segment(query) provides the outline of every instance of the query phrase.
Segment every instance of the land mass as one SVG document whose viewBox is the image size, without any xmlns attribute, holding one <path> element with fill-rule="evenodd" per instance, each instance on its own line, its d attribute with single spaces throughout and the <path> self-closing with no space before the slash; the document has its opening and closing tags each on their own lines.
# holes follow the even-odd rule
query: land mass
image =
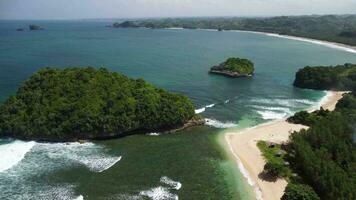
<svg viewBox="0 0 356 200">
<path fill-rule="evenodd" d="M 227 147 L 231 158 L 240 165 L 240 170 L 245 171 L 245 177 L 249 179 L 255 190 L 257 199 L 265 199 L 270 200 L 274 199 L 293 200 L 311 199 L 315 200 L 324 199 L 353 199 L 356 194 L 354 190 L 356 181 L 354 176 L 356 160 L 355 156 L 354 133 L 356 118 L 356 106 L 355 81 L 351 75 L 355 65 L 347 64 L 343 66 L 327 67 L 308 67 L 300 70 L 296 76 L 296 81 L 308 80 L 308 85 L 297 85 L 304 88 L 333 89 L 340 89 L 352 91 L 351 93 L 341 92 L 329 92 L 328 98 L 323 104 L 321 109 L 313 112 L 301 111 L 288 119 L 284 119 L 260 125 L 250 129 L 226 133 L 223 142 Z M 262 147 L 260 141 L 277 144 L 267 148 Z M 321 77 L 328 77 L 331 73 L 335 79 L 324 81 L 318 81 Z M 272 153 L 276 147 L 281 148 L 282 156 L 279 152 L 275 155 Z M 305 71 L 306 76 L 300 76 L 300 71 Z M 324 84 L 333 81 L 334 85 Z"/>
<path fill-rule="evenodd" d="M 34 74 L 20 87 L 15 95 L 8 98 L 0 108 L 0 137 L 11 137 L 32 140 L 61 141 L 69 141 L 81 139 L 103 139 L 137 133 L 144 133 L 173 130 L 202 123 L 203 120 L 196 116 L 192 102 L 185 96 L 169 92 L 154 86 L 141 79 L 132 79 L 115 72 L 110 72 L 104 68 L 96 69 L 88 66 L 87 68 L 70 68 L 62 69 L 48 68 L 42 69 Z"/>
<path fill-rule="evenodd" d="M 215 74 L 219 74 L 231 77 L 248 77 L 253 75 L 254 71 L 254 65 L 251 61 L 247 59 L 235 58 L 229 58 L 224 62 L 218 65 L 211 68 L 209 72 Z"/>
<path fill-rule="evenodd" d="M 212 18 L 176 18 L 154 19 L 131 20 L 120 23 L 117 22 L 112 26 L 117 28 L 142 27 L 154 29 L 161 28 L 174 28 L 178 27 L 188 29 L 204 29 L 227 30 L 239 30 L 265 32 L 299 37 L 303 37 L 339 43 L 354 46 L 356 45 L 356 15 L 312 15 L 308 16 L 292 16 L 270 17 L 256 17 L 252 18 L 236 17 Z"/>
</svg>

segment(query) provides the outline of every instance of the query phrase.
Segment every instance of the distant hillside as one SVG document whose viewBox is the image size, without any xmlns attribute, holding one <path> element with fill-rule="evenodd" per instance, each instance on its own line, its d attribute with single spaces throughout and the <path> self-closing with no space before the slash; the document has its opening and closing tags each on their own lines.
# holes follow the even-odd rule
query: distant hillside
<svg viewBox="0 0 356 200">
<path fill-rule="evenodd" d="M 131 27 L 161 28 L 180 27 L 190 29 L 202 28 L 203 29 L 232 30 L 243 30 L 267 32 L 288 35 L 311 38 L 315 39 L 341 43 L 356 46 L 356 15 L 325 15 L 321 16 L 315 15 L 309 16 L 287 16 L 264 18 L 240 18 L 236 17 L 232 18 L 178 18 L 154 19 L 126 21 L 121 24 L 115 22 L 114 27 L 122 27 L 126 28 Z"/>
</svg>

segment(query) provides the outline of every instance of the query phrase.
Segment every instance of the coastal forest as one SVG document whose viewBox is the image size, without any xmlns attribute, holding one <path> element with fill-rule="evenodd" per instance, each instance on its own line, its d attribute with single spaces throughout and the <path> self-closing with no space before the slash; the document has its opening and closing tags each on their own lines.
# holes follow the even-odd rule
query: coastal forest
<svg viewBox="0 0 356 200">
<path fill-rule="evenodd" d="M 296 75 L 296 86 L 306 88 L 327 90 L 325 89 L 344 90 L 352 91 L 344 96 L 337 104 L 335 110 L 331 112 L 326 110 L 321 109 L 312 113 L 308 113 L 304 111 L 297 113 L 288 119 L 288 121 L 309 126 L 310 128 L 306 130 L 302 129 L 301 131 L 292 133 L 290 137 L 290 143 L 287 149 L 289 156 L 287 159 L 291 164 L 293 170 L 298 176 L 292 176 L 284 195 L 282 199 L 286 200 L 291 199 L 318 199 L 333 200 L 337 199 L 350 200 L 356 199 L 356 146 L 355 141 L 356 119 L 356 98 L 355 77 L 356 65 L 345 64 L 344 66 L 326 67 L 307 67 L 300 70 Z M 317 198 L 312 190 L 314 190 L 318 196 Z"/>
<path fill-rule="evenodd" d="M 269 17 L 257 17 L 253 18 L 235 17 L 207 18 L 177 18 L 155 19 L 147 19 L 119 22 L 115 23 L 111 26 L 119 28 L 142 27 L 155 29 L 158 28 L 166 28 L 179 27 L 189 29 L 215 29 L 220 31 L 225 30 L 241 30 L 265 32 L 302 37 L 341 43 L 349 45 L 356 45 L 356 15 L 310 15 L 306 16 L 291 16 Z"/>
<path fill-rule="evenodd" d="M 21 139 L 52 140 L 56 141 L 94 138 L 102 138 L 120 136 L 137 131 L 147 132 L 159 129 L 167 129 L 182 125 L 194 117 L 194 107 L 191 101 L 185 96 L 165 91 L 150 84 L 141 79 L 131 79 L 119 73 L 111 72 L 104 68 L 96 69 L 92 67 L 85 68 L 68 68 L 64 69 L 44 68 L 35 73 L 20 87 L 15 95 L 9 97 L 0 108 L 0 136 L 8 136 Z"/>
</svg>

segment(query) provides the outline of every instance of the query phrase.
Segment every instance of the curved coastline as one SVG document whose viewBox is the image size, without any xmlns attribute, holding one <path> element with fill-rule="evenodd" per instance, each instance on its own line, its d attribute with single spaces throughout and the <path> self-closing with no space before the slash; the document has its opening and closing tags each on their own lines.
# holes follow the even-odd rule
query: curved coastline
<svg viewBox="0 0 356 200">
<path fill-rule="evenodd" d="M 311 43 L 327 47 L 344 51 L 351 53 L 355 53 L 356 55 L 356 46 L 353 46 L 335 42 L 332 42 L 324 40 L 319 40 L 305 37 L 301 37 L 288 35 L 282 35 L 275 33 L 258 31 L 238 30 L 223 30 L 226 32 L 237 32 L 248 33 L 261 34 L 266 36 L 283 38 L 286 39 L 294 40 L 298 41 Z M 186 28 L 176 27 L 172 27 L 170 28 L 166 28 L 164 29 L 171 30 L 183 30 Z M 195 30 L 214 31 L 218 32 L 218 30 L 214 29 L 202 29 L 198 28 L 200 29 L 192 29 Z"/>
<path fill-rule="evenodd" d="M 297 131 L 303 128 L 309 128 L 303 125 L 293 124 L 286 122 L 285 118 L 268 122 L 240 130 L 228 130 L 224 132 L 219 140 L 221 145 L 227 153 L 229 158 L 235 163 L 238 170 L 242 173 L 249 185 L 252 186 L 257 200 L 273 200 L 281 198 L 288 181 L 279 178 L 276 182 L 270 182 L 262 180 L 259 176 L 261 171 L 262 173 L 265 162 L 256 144 L 260 140 L 269 141 L 279 143 L 288 141 L 290 133 L 293 131 Z M 317 103 L 307 110 L 312 111 L 318 109 L 320 104 L 324 109 L 334 110 L 336 104 L 345 92 L 337 92 L 327 91 L 326 95 Z"/>
</svg>

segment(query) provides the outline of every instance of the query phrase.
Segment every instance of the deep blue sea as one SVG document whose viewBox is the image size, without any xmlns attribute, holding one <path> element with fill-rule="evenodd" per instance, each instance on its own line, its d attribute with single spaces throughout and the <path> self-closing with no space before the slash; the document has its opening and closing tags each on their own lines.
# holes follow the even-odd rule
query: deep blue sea
<svg viewBox="0 0 356 200">
<path fill-rule="evenodd" d="M 155 199 L 254 199 L 250 188 L 239 173 L 232 173 L 235 169 L 214 140 L 221 130 L 255 125 L 270 120 L 279 119 L 315 105 L 326 93 L 322 91 L 303 90 L 292 87 L 295 71 L 305 66 L 356 63 L 356 54 L 315 44 L 259 34 L 242 32 L 224 32 L 201 30 L 145 29 L 116 29 L 104 26 L 113 23 L 109 21 L 0 21 L 0 102 L 5 101 L 8 96 L 14 94 L 21 83 L 37 70 L 44 67 L 59 67 L 83 66 L 105 67 L 133 78 L 142 78 L 155 85 L 171 91 L 187 95 L 194 103 L 198 112 L 208 119 L 207 125 L 170 135 L 148 136 L 134 136 L 122 139 L 89 143 L 82 145 L 77 143 L 59 144 L 40 143 L 9 140 L 0 140 L 0 199 Z M 251 59 L 255 65 L 255 75 L 250 78 L 229 78 L 208 73 L 210 67 L 223 61 L 229 57 L 241 57 Z M 28 24 L 38 24 L 45 29 L 37 31 L 15 31 L 21 27 L 27 28 Z"/>
</svg>

